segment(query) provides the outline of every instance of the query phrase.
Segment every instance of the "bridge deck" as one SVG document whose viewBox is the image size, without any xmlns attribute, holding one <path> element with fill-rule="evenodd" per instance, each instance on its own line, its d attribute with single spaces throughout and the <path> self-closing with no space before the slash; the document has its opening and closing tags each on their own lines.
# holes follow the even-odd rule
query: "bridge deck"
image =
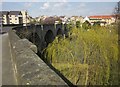
<svg viewBox="0 0 120 87">
<path fill-rule="evenodd" d="M 16 80 L 13 67 L 12 64 L 11 55 L 10 50 L 10 46 L 7 32 L 6 34 L 1 35 L 2 39 L 2 85 L 16 85 Z"/>
</svg>

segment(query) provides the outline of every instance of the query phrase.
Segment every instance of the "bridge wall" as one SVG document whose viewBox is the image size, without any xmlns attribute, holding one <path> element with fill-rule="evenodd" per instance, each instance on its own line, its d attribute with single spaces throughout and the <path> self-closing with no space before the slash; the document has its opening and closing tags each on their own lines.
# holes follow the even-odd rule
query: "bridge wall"
<svg viewBox="0 0 120 87">
<path fill-rule="evenodd" d="M 64 28 L 64 27 L 66 27 L 61 24 L 55 24 L 57 25 L 51 24 L 47 24 L 43 25 L 32 25 L 28 26 L 24 27 L 26 26 L 18 27 L 13 28 L 13 29 L 18 31 L 16 33 L 22 38 L 27 38 L 28 39 L 37 45 L 38 49 L 38 51 L 40 51 L 45 48 L 47 44 L 53 40 L 55 40 L 53 39 L 57 36 L 57 32 L 58 33 L 63 35 L 65 33 Z M 51 41 L 48 41 L 46 44 L 46 39 L 49 40 L 51 39 Z M 53 34 L 48 33 L 50 30 L 52 33 Z"/>
<path fill-rule="evenodd" d="M 37 49 L 35 45 L 30 42 L 26 39 L 21 39 L 17 36 L 15 32 L 11 31 L 9 31 L 9 38 L 11 47 L 12 57 L 14 67 L 16 74 L 18 85 L 58 85 L 69 86 L 63 81 L 65 80 L 63 80 L 51 69 L 36 55 Z"/>
</svg>

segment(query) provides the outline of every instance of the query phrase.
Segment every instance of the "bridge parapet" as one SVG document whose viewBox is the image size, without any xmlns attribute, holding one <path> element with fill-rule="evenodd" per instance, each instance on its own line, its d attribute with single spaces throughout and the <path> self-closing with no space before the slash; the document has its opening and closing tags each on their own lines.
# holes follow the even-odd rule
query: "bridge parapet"
<svg viewBox="0 0 120 87">
<path fill-rule="evenodd" d="M 43 62 L 45 61 L 43 61 L 35 54 L 37 51 L 37 47 L 26 39 L 21 39 L 17 36 L 15 32 L 11 31 L 9 31 L 9 40 L 10 40 L 12 56 L 14 68 L 16 73 L 16 77 L 17 79 L 18 85 L 62 85 L 66 87 L 67 85 L 68 87 L 67 83 L 63 82 L 65 81 L 63 80 L 51 69 Z"/>
</svg>

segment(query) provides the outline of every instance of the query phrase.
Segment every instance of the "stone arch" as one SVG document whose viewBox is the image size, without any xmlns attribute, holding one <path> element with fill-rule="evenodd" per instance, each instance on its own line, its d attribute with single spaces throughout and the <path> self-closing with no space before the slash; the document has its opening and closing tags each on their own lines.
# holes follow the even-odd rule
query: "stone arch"
<svg viewBox="0 0 120 87">
<path fill-rule="evenodd" d="M 47 45 L 53 41 L 54 39 L 54 35 L 52 31 L 50 30 L 49 29 L 45 35 L 44 39 L 46 43 L 46 45 Z"/>
<path fill-rule="evenodd" d="M 63 33 L 62 29 L 59 28 L 57 31 L 56 35 L 63 35 Z"/>
<path fill-rule="evenodd" d="M 41 40 L 38 34 L 36 33 L 32 33 L 29 40 L 37 46 L 41 45 L 40 44 Z"/>
</svg>

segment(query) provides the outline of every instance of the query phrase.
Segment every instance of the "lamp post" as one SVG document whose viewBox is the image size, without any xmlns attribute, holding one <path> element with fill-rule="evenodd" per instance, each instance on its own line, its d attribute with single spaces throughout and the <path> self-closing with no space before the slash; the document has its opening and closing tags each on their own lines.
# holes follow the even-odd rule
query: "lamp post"
<svg viewBox="0 0 120 87">
<path fill-rule="evenodd" d="M 60 23 L 58 22 L 60 21 L 55 21 L 55 30 L 56 28 L 56 24 Z M 54 37 L 57 39 L 57 44 L 58 42 L 58 37 Z"/>
<path fill-rule="evenodd" d="M 41 25 L 41 31 L 42 29 L 41 34 L 42 34 L 41 36 L 42 42 L 45 42 L 41 44 L 44 44 L 45 47 L 46 43 L 43 36 L 43 25 Z M 43 46 L 43 48 L 44 48 L 44 47 Z"/>
<path fill-rule="evenodd" d="M 43 25 L 41 25 L 42 31 L 42 41 L 43 39 Z"/>
<path fill-rule="evenodd" d="M 35 41 L 36 38 L 35 37 L 36 27 L 36 23 L 35 25 L 33 33 L 33 35 L 34 39 L 33 37 L 33 43 L 36 44 Z"/>
<path fill-rule="evenodd" d="M 27 9 L 25 13 L 26 17 L 26 27 L 27 25 Z"/>
<path fill-rule="evenodd" d="M 64 28 L 65 30 L 64 26 L 65 22 L 63 20 L 62 25 L 62 27 L 64 31 L 65 31 Z M 65 33 L 64 32 L 63 36 L 65 40 Z"/>
</svg>

